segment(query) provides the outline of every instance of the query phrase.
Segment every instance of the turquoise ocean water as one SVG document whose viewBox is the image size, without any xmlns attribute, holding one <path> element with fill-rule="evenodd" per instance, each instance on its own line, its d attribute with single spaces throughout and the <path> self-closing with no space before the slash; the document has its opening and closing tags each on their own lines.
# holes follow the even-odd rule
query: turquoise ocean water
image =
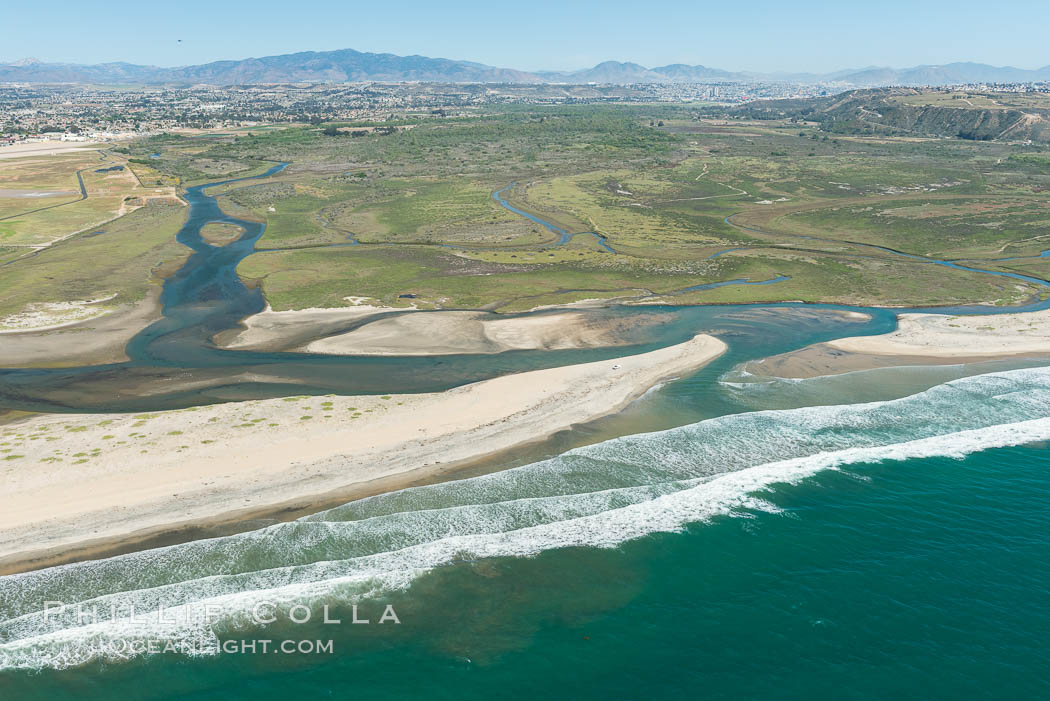
<svg viewBox="0 0 1050 701">
<path fill-rule="evenodd" d="M 375 497 L 259 531 L 0 579 L 0 699 L 572 698 L 576 699 L 883 698 L 1033 698 L 1050 696 L 1046 657 L 1050 608 L 1050 370 L 1037 366 L 963 377 L 960 368 L 876 371 L 834 379 L 761 385 L 723 374 L 719 390 L 750 411 L 706 418 L 676 428 L 604 440 L 505 471 Z M 333 652 L 298 654 L 224 652 L 224 645 L 261 640 L 328 641 Z M 634 419 L 666 411 L 696 394 L 700 375 L 640 401 Z M 193 653 L 125 656 L 114 651 L 125 640 L 186 645 Z M 45 620 L 40 611 L 46 599 L 101 607 L 97 621 L 79 621 L 72 605 Z M 263 603 L 277 613 L 278 621 L 260 628 L 248 613 Z M 300 626 L 287 620 L 296 606 L 314 617 Z M 401 622 L 377 623 L 387 604 Z M 354 604 L 370 625 L 349 624 Z M 853 400 L 808 407 L 819 396 Z M 324 605 L 341 626 L 319 623 Z"/>
<path fill-rule="evenodd" d="M 774 306 L 628 307 L 589 313 L 654 318 L 658 327 L 639 325 L 629 338 L 634 353 L 710 332 L 728 341 L 730 352 L 699 372 L 648 394 L 620 414 L 556 436 L 471 478 L 383 495 L 256 531 L 0 578 L 0 701 L 195 699 L 438 699 L 1049 698 L 1050 568 L 1050 371 L 1035 361 L 869 371 L 803 381 L 767 381 L 738 370 L 741 363 L 840 336 L 889 332 L 896 322 L 891 310 L 783 304 Z M 164 287 L 165 317 L 130 342 L 128 363 L 77 368 L 0 370 L 0 410 L 143 411 L 295 393 L 432 391 L 509 372 L 613 357 L 624 348 L 432 358 L 352 358 L 218 350 L 207 340 L 264 307 L 261 292 L 244 286 L 234 271 L 262 234 L 262 225 L 230 218 L 201 185 L 186 192 L 192 211 L 178 238 L 195 252 Z M 198 232 L 210 220 L 241 223 L 247 235 L 222 249 L 205 244 Z M 699 287 L 766 283 L 732 279 Z M 995 313 L 1004 309 L 976 307 L 948 312 Z M 400 622 L 378 623 L 388 606 Z M 866 322 L 843 312 L 863 311 Z"/>
</svg>

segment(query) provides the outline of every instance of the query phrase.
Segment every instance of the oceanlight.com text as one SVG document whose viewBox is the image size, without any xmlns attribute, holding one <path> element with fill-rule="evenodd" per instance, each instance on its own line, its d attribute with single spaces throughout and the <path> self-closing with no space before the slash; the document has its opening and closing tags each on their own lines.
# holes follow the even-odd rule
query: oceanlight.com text
<svg viewBox="0 0 1050 701">
<path fill-rule="evenodd" d="M 168 607 L 162 604 L 145 612 L 137 611 L 134 605 L 123 607 L 112 606 L 108 608 L 83 604 L 67 605 L 60 601 L 45 601 L 41 614 L 45 621 L 56 629 L 72 625 L 81 626 L 108 622 L 136 626 L 175 625 L 210 625 L 230 615 L 241 615 L 242 611 L 232 611 L 218 604 L 207 604 L 197 607 L 178 606 Z M 253 624 L 263 626 L 279 622 L 288 622 L 298 625 L 317 623 L 325 625 L 341 625 L 402 624 L 392 604 L 377 604 L 369 606 L 354 604 L 340 608 L 346 613 L 335 613 L 329 604 L 318 607 L 269 601 L 258 601 L 246 612 Z"/>
</svg>

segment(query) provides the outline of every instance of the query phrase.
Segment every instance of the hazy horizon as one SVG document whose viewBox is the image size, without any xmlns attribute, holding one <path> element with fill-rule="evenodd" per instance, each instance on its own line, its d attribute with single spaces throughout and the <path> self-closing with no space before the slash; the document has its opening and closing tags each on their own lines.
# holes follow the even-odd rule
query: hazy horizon
<svg viewBox="0 0 1050 701">
<path fill-rule="evenodd" d="M 560 72 L 568 73 L 590 69 L 603 62 L 633 63 L 652 68 L 675 64 L 702 65 L 709 68 L 760 74 L 824 74 L 845 71 L 859 71 L 871 69 L 902 70 L 922 65 L 939 66 L 962 63 L 989 65 L 999 68 L 1015 68 L 1025 70 L 1036 70 L 1050 66 L 1050 62 L 1043 64 L 1023 65 L 977 61 L 965 57 L 934 63 L 904 65 L 870 63 L 862 65 L 846 65 L 829 68 L 825 70 L 741 69 L 734 66 L 711 63 L 680 61 L 665 63 L 645 63 L 629 58 L 614 57 L 597 60 L 592 64 L 558 68 L 531 68 L 511 65 L 485 64 L 492 67 L 518 70 L 531 73 Z M 0 57 L 0 64 L 11 64 L 29 60 L 47 64 L 97 65 L 111 63 L 125 63 L 169 69 L 173 69 L 222 61 L 237 61 L 307 52 L 327 52 L 351 49 L 364 53 L 383 54 L 395 54 L 387 51 L 367 51 L 351 46 L 329 49 L 303 49 L 285 52 L 223 57 L 195 63 L 167 64 L 145 61 L 131 61 L 120 59 L 109 61 L 61 61 L 39 56 Z M 396 54 L 400 56 L 418 55 L 427 58 L 479 63 L 475 58 L 418 54 Z"/>
<path fill-rule="evenodd" d="M 745 18 L 733 7 L 711 2 L 666 2 L 640 14 L 637 5 L 616 0 L 567 4 L 538 0 L 525 12 L 470 0 L 449 7 L 409 0 L 399 4 L 396 18 L 383 6 L 349 6 L 330 0 L 308 0 L 289 12 L 287 6 L 264 0 L 248 6 L 187 0 L 175 13 L 168 6 L 92 7 L 62 0 L 54 7 L 70 22 L 44 22 L 25 13 L 10 16 L 0 63 L 32 58 L 45 62 L 88 64 L 118 62 L 171 67 L 282 54 L 352 48 L 359 51 L 463 60 L 527 71 L 575 71 L 607 60 L 626 61 L 650 67 L 677 63 L 765 73 L 823 73 L 874 66 L 895 68 L 968 62 L 1033 69 L 1050 65 L 1050 56 L 1043 50 L 1043 29 L 1050 21 L 1050 3 L 1009 0 L 990 14 L 986 4 L 933 0 L 918 7 L 902 0 L 888 0 L 878 6 L 842 6 L 829 0 L 816 0 L 803 10 L 767 0 L 753 1 Z"/>
</svg>

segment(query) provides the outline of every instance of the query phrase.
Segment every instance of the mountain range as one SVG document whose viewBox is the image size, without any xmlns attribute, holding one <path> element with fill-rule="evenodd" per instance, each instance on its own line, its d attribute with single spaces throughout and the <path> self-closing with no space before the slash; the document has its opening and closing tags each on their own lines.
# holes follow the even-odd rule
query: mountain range
<svg viewBox="0 0 1050 701">
<path fill-rule="evenodd" d="M 783 81 L 800 83 L 835 82 L 861 87 L 893 85 L 936 85 L 990 82 L 1008 83 L 1050 81 L 1050 65 L 1032 70 L 964 62 L 897 69 L 884 67 L 842 70 L 827 74 L 735 72 L 698 65 L 674 64 L 651 68 L 629 62 L 605 61 L 591 68 L 574 71 L 526 71 L 495 67 L 475 62 L 437 58 L 360 52 L 350 49 L 320 52 L 304 52 L 239 60 L 229 60 L 173 68 L 139 65 L 121 62 L 90 65 L 45 62 L 29 59 L 0 64 L 0 82 L 59 83 L 210 84 L 387 82 L 514 83 L 602 83 L 609 84 Z"/>
</svg>

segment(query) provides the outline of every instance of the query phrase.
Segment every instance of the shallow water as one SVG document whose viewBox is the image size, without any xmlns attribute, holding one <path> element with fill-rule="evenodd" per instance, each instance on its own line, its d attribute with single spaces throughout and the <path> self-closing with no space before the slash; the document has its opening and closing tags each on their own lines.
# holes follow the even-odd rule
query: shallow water
<svg viewBox="0 0 1050 701">
<path fill-rule="evenodd" d="M 735 321 L 741 307 L 624 307 L 584 312 L 598 316 L 661 315 L 665 322 L 651 330 L 641 327 L 628 340 L 629 348 L 511 352 L 494 355 L 467 355 L 432 358 L 406 357 L 353 357 L 223 350 L 215 347 L 210 340 L 218 332 L 235 327 L 240 319 L 263 310 L 265 303 L 259 290 L 247 288 L 235 273 L 237 264 L 252 252 L 265 226 L 226 215 L 206 190 L 217 183 L 190 188 L 185 194 L 192 210 L 177 239 L 195 251 L 183 267 L 165 283 L 162 296 L 164 318 L 138 334 L 127 347 L 129 362 L 98 366 L 55 369 L 0 369 L 0 408 L 52 411 L 138 411 L 185 407 L 198 404 L 297 394 L 417 392 L 435 391 L 512 372 L 609 358 L 628 352 L 642 352 L 686 340 L 698 332 L 719 328 L 728 320 L 744 342 L 737 344 L 741 359 L 751 358 L 773 328 L 764 317 L 753 323 Z M 876 311 L 871 324 L 844 323 L 839 315 L 811 316 L 809 309 L 797 312 L 808 317 L 799 328 L 783 323 L 777 331 L 796 347 L 815 341 L 855 333 L 881 333 L 893 327 L 893 313 Z M 218 248 L 202 240 L 200 230 L 210 222 L 226 222 L 245 228 L 241 239 Z M 282 170 L 283 163 L 256 177 L 266 177 Z M 811 309 L 837 309 L 818 305 Z"/>
<path fill-rule="evenodd" d="M 301 394 L 416 392 L 435 391 L 512 372 L 609 358 L 628 352 L 641 352 L 683 341 L 700 332 L 715 333 L 731 344 L 727 359 L 735 364 L 768 354 L 772 346 L 781 352 L 841 336 L 885 333 L 895 327 L 895 311 L 823 305 L 714 305 L 705 307 L 637 306 L 584 311 L 595 316 L 662 315 L 664 323 L 654 327 L 640 327 L 624 340 L 632 344 L 625 348 L 511 352 L 494 355 L 468 355 L 433 357 L 349 357 L 225 350 L 214 347 L 210 339 L 217 333 L 236 327 L 240 320 L 265 308 L 261 290 L 247 288 L 236 274 L 236 265 L 254 251 L 265 225 L 225 215 L 207 189 L 218 185 L 263 178 L 279 173 L 288 164 L 278 164 L 261 175 L 191 187 L 184 194 L 192 209 L 176 238 L 194 251 L 188 260 L 164 285 L 162 296 L 164 318 L 139 333 L 126 347 L 130 362 L 96 366 L 53 369 L 0 369 L 0 408 L 45 411 L 141 411 L 180 408 L 199 404 Z M 201 238 L 201 228 L 212 222 L 230 223 L 246 230 L 240 239 L 224 246 L 212 246 Z M 690 289 L 710 289 L 730 284 L 773 284 L 784 278 L 763 281 L 733 280 L 703 284 Z M 999 313 L 1015 309 L 976 306 L 946 310 L 955 313 Z M 564 230 L 503 202 L 499 192 L 492 195 L 511 210 L 535 220 L 557 233 Z M 867 323 L 845 320 L 840 311 L 862 311 L 872 317 Z M 1036 309 L 1050 307 L 1049 300 L 1022 307 Z M 351 322 L 332 333 L 348 330 L 361 322 Z"/>
<path fill-rule="evenodd" d="M 864 669 L 895 670 L 857 699 L 906 683 L 933 683 L 946 664 L 970 681 L 992 674 L 970 666 L 1006 673 L 1018 692 L 1044 684 L 1029 648 L 1048 624 L 1041 578 L 1046 574 L 1049 456 L 1037 444 L 1050 439 L 1050 368 L 1029 368 L 959 379 L 900 400 L 731 414 L 664 431 L 613 439 L 507 471 L 374 497 L 263 530 L 0 579 L 0 681 L 30 698 L 60 698 L 76 687 L 80 698 L 105 698 L 117 688 L 129 698 L 171 698 L 174 692 L 228 693 L 242 683 L 258 684 L 250 698 L 274 698 L 291 683 L 341 699 L 385 689 L 407 694 L 454 683 L 456 692 L 479 697 L 504 683 L 557 695 L 559 679 L 584 697 L 599 697 L 615 688 L 654 689 L 664 698 L 703 687 L 721 698 L 741 688 L 834 688 L 828 680 L 810 680 L 813 668 L 835 661 L 832 677 L 841 680 Z M 260 630 L 246 614 L 261 600 L 343 611 L 391 603 L 403 622 L 389 628 L 295 626 L 284 621 Z M 338 653 L 278 659 L 217 654 L 222 640 L 333 638 Z M 106 645 L 128 638 L 186 643 L 199 657 L 171 654 L 119 661 Z M 97 604 L 103 612 L 94 626 L 78 622 L 73 608 L 44 621 L 39 612 L 47 599 Z M 196 622 L 174 626 L 155 613 L 159 604 Z M 567 681 L 567 668 L 580 665 L 594 692 Z M 207 605 L 223 612 L 211 624 L 196 620 Z M 129 625 L 131 608 L 147 624 Z M 963 688 L 960 679 L 932 692 Z M 755 676 L 767 664 L 768 682 Z"/>
<path fill-rule="evenodd" d="M 586 232 L 570 233 L 565 229 L 557 226 L 541 218 L 515 207 L 501 196 L 517 184 L 512 182 L 504 188 L 492 193 L 492 197 L 505 209 L 542 226 L 560 238 L 553 244 L 558 246 L 567 245 L 575 236 L 590 236 L 594 238 L 596 243 L 601 250 L 610 253 L 616 253 L 604 236 L 594 232 Z"/>
<path fill-rule="evenodd" d="M 431 698 L 738 698 L 742 696 L 884 698 L 892 693 L 930 698 L 1044 696 L 1050 691 L 1041 653 L 1050 625 L 1046 581 L 1050 574 L 1050 453 L 1050 370 L 1019 361 L 950 367 L 882 369 L 803 381 L 758 381 L 733 372 L 738 363 L 836 337 L 892 330 L 896 314 L 872 308 L 870 321 L 850 320 L 831 304 L 603 309 L 595 314 L 657 314 L 666 322 L 633 338 L 638 351 L 680 341 L 704 329 L 726 340 L 731 351 L 700 371 L 651 392 L 624 412 L 505 459 L 503 471 L 381 495 L 256 531 L 0 578 L 0 699 Z M 164 288 L 166 319 L 135 338 L 129 363 L 101 368 L 4 372 L 3 395 L 10 406 L 57 400 L 71 408 L 150 408 L 290 393 L 438 388 L 502 372 L 616 355 L 618 350 L 411 358 L 365 359 L 219 351 L 205 339 L 262 304 L 258 293 L 241 286 L 232 270 L 262 232 L 258 224 L 226 253 L 193 238 L 206 221 L 229 221 L 196 189 L 192 222 L 179 236 L 195 248 L 195 260 Z M 228 640 L 331 640 L 333 654 L 227 654 L 221 649 Z M 302 627 L 281 619 L 263 628 L 251 621 L 251 608 L 265 600 L 284 612 L 307 605 L 316 618 Z M 182 652 L 129 656 L 115 643 L 130 640 L 186 644 Z M 177 376 L 217 380 L 214 386 L 135 396 L 128 388 L 152 390 Z M 395 607 L 402 624 L 376 624 L 385 603 Z M 77 604 L 99 608 L 97 621 L 79 620 Z M 71 607 L 44 618 L 45 601 L 63 601 Z M 343 625 L 316 623 L 324 604 Z M 355 603 L 372 625 L 349 625 Z"/>
</svg>

